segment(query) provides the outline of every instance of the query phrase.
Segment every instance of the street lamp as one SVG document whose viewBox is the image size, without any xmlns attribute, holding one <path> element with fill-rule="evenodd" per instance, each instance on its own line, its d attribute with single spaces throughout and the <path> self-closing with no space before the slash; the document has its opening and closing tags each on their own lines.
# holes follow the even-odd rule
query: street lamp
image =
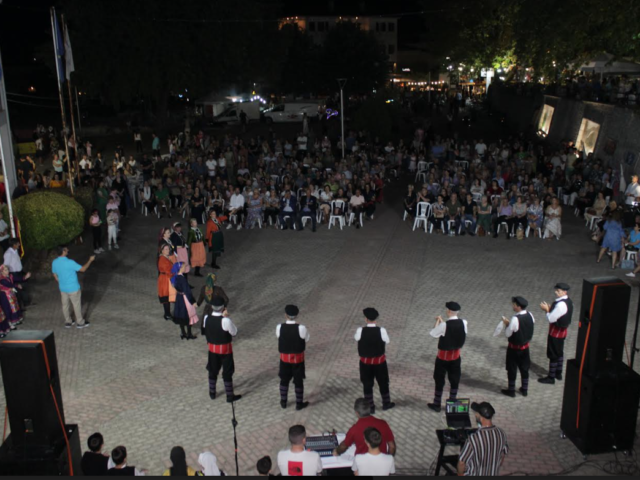
<svg viewBox="0 0 640 480">
<path fill-rule="evenodd" d="M 341 128 L 342 134 L 341 138 L 342 148 L 342 161 L 345 157 L 345 141 L 344 118 L 345 114 L 344 109 L 344 104 L 343 91 L 347 81 L 346 77 L 337 79 L 340 88 L 341 110 Z"/>
</svg>

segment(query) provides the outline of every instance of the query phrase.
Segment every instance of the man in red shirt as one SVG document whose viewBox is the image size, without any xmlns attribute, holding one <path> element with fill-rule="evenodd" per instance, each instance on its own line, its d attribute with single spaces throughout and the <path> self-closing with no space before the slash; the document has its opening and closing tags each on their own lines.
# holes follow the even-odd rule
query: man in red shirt
<svg viewBox="0 0 640 480">
<path fill-rule="evenodd" d="M 370 427 L 376 428 L 380 432 L 382 437 L 382 441 L 379 448 L 382 453 L 389 454 L 395 456 L 396 450 L 396 446 L 394 436 L 389 426 L 386 421 L 376 418 L 371 415 L 370 404 L 365 398 L 360 398 L 355 401 L 354 409 L 358 420 L 347 433 L 345 440 L 334 450 L 333 455 L 339 456 L 346 452 L 354 443 L 356 447 L 355 455 L 364 454 L 369 451 L 368 447 L 365 442 L 364 431 Z"/>
</svg>

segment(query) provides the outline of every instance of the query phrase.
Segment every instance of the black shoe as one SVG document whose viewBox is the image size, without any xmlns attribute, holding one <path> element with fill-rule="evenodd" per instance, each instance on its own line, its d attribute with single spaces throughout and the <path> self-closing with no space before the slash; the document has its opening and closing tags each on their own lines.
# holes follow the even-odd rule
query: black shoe
<svg viewBox="0 0 640 480">
<path fill-rule="evenodd" d="M 432 403 L 428 403 L 428 408 L 438 413 L 441 412 L 441 405 L 436 404 Z"/>
<path fill-rule="evenodd" d="M 216 266 L 215 264 L 212 268 L 216 269 L 220 269 L 221 267 L 216 264 Z"/>
<path fill-rule="evenodd" d="M 188 339 L 188 337 L 186 335 L 182 334 L 180 336 L 181 340 Z"/>
<path fill-rule="evenodd" d="M 281 400 L 280 404 L 282 409 L 286 409 L 287 407 L 287 401 L 283 401 Z"/>
<path fill-rule="evenodd" d="M 215 400 L 216 398 L 216 393 L 210 391 L 209 394 L 211 400 Z"/>
<path fill-rule="evenodd" d="M 383 405 L 383 411 L 387 411 L 394 408 L 396 405 L 395 403 L 391 402 L 389 404 Z"/>
<path fill-rule="evenodd" d="M 475 237 L 477 235 L 475 233 L 469 232 L 469 234 L 471 237 Z"/>
<path fill-rule="evenodd" d="M 548 384 L 552 385 L 555 384 L 555 379 L 550 377 L 544 377 L 538 379 L 538 382 L 544 384 Z"/>
<path fill-rule="evenodd" d="M 493 236 L 494 240 L 496 238 L 498 238 L 498 234 L 494 234 Z"/>
<path fill-rule="evenodd" d="M 227 396 L 227 403 L 232 403 L 238 401 L 242 398 L 242 395 L 234 395 L 232 396 Z"/>
<path fill-rule="evenodd" d="M 172 317 L 170 315 L 166 315 L 165 314 L 164 319 L 168 321 L 171 320 L 172 320 Z"/>
<path fill-rule="evenodd" d="M 313 228 L 312 231 L 314 234 L 316 232 L 316 228 Z"/>
<path fill-rule="evenodd" d="M 186 338 L 188 339 L 186 340 L 193 340 L 197 339 L 197 336 L 192 335 L 188 335 Z"/>
<path fill-rule="evenodd" d="M 525 397 L 529 396 L 528 395 L 528 390 L 523 390 L 525 389 L 521 388 L 519 390 L 521 394 Z"/>
<path fill-rule="evenodd" d="M 555 380 L 560 381 L 562 380 L 562 373 L 556 373 Z"/>
<path fill-rule="evenodd" d="M 195 287 L 191 285 L 189 285 L 190 289 L 193 289 L 191 290 L 195 289 Z"/>
<path fill-rule="evenodd" d="M 356 226 L 357 229 L 360 229 L 360 225 L 359 222 Z"/>
<path fill-rule="evenodd" d="M 296 406 L 296 411 L 300 411 L 308 407 L 309 406 L 309 402 L 305 402 L 301 403 L 297 403 Z"/>
<path fill-rule="evenodd" d="M 195 275 L 194 273 L 194 276 L 198 277 L 202 277 L 204 276 L 200 273 L 196 273 Z"/>
<path fill-rule="evenodd" d="M 516 397 L 516 394 L 514 390 L 502 389 L 501 392 L 504 395 L 514 398 Z"/>
<path fill-rule="evenodd" d="M 466 231 L 465 233 L 464 231 L 460 233 L 460 236 L 465 236 L 466 235 Z"/>
</svg>

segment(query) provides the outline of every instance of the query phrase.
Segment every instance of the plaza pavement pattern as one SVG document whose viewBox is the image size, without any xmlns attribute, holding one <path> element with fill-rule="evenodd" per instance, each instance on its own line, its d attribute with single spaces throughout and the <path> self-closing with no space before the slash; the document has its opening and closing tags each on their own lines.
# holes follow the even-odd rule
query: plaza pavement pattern
<svg viewBox="0 0 640 480">
<path fill-rule="evenodd" d="M 537 304 L 554 300 L 554 282 L 568 281 L 575 304 L 580 305 L 582 279 L 612 274 L 607 264 L 595 264 L 595 246 L 569 207 L 565 207 L 563 240 L 470 238 L 425 234 L 402 220 L 401 196 L 404 189 L 398 186 L 390 189 L 373 222 L 366 221 L 363 230 L 319 227 L 317 232 L 262 230 L 225 230 L 226 254 L 219 260 L 218 282 L 230 296 L 229 314 L 240 330 L 234 344 L 236 369 L 235 390 L 244 397 L 237 405 L 240 474 L 253 475 L 258 458 L 270 454 L 275 464 L 277 452 L 287 446 L 287 428 L 301 422 L 311 435 L 334 429 L 344 433 L 355 421 L 352 402 L 362 395 L 354 331 L 364 324 L 362 308 L 377 307 L 392 340 L 387 352 L 395 410 L 383 412 L 376 386 L 377 416 L 387 421 L 396 435 L 398 474 L 426 474 L 437 456 L 438 444 L 434 431 L 445 426 L 444 414 L 432 413 L 425 405 L 433 399 L 432 371 L 438 342 L 429 336 L 436 315 L 444 315 L 444 303 L 452 299 L 462 304 L 461 316 L 469 321 L 469 335 L 462 354 L 462 378 L 459 397 L 491 402 L 497 411 L 494 422 L 507 432 L 510 448 L 501 473 L 547 474 L 560 471 L 584 460 L 569 440 L 561 440 L 559 426 L 564 382 L 551 386 L 537 384 L 536 378 L 545 374 L 547 322 Z M 67 423 L 79 423 L 83 450 L 88 436 L 98 430 L 105 436 L 107 448 L 126 445 L 130 463 L 159 476 L 169 465 L 169 449 L 178 444 L 186 449 L 189 463 L 196 468 L 198 453 L 211 449 L 227 474 L 235 474 L 231 407 L 223 397 L 211 402 L 208 395 L 206 340 L 181 341 L 178 326 L 164 320 L 156 291 L 156 248 L 159 229 L 175 220 L 141 216 L 138 209 L 122 222 L 121 249 L 103 253 L 81 278 L 88 330 L 65 330 L 56 282 L 37 280 L 33 288 L 37 304 L 29 309 L 23 329 L 54 330 Z M 520 294 L 528 299 L 537 324 L 531 351 L 533 365 L 529 397 L 510 399 L 498 393 L 506 387 L 505 356 L 507 340 L 491 336 L 501 316 L 511 314 L 510 297 Z M 306 411 L 295 412 L 292 386 L 288 410 L 280 409 L 276 325 L 284 320 L 284 306 L 290 302 L 300 306 L 299 321 L 308 326 L 311 336 L 307 349 Z M 566 348 L 567 358 L 574 358 L 579 314 L 577 306 Z M 71 248 L 70 257 L 82 264 L 90 255 L 90 235 L 85 233 L 85 246 Z M 633 289 L 627 339 L 631 343 L 638 291 Z M 601 474 L 600 470 L 584 467 L 578 474 Z M 204 279 L 189 277 L 199 291 Z M 4 392 L 0 393 L 0 407 L 4 407 Z M 217 390 L 224 392 L 220 377 Z M 616 277 L 627 272 L 615 270 Z"/>
</svg>

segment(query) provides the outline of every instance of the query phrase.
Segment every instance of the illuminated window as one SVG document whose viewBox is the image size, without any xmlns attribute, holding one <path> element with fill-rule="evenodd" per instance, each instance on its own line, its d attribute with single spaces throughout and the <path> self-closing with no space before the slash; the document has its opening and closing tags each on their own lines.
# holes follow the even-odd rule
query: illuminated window
<svg viewBox="0 0 640 480">
<path fill-rule="evenodd" d="M 576 144 L 578 150 L 583 151 L 587 154 L 591 153 L 594 151 L 597 141 L 600 129 L 600 125 L 592 121 L 583 118 Z"/>
<path fill-rule="evenodd" d="M 545 135 L 549 134 L 551 124 L 555 109 L 553 106 L 545 104 L 543 110 L 542 115 L 540 119 L 539 126 L 539 131 L 544 132 Z"/>
</svg>

